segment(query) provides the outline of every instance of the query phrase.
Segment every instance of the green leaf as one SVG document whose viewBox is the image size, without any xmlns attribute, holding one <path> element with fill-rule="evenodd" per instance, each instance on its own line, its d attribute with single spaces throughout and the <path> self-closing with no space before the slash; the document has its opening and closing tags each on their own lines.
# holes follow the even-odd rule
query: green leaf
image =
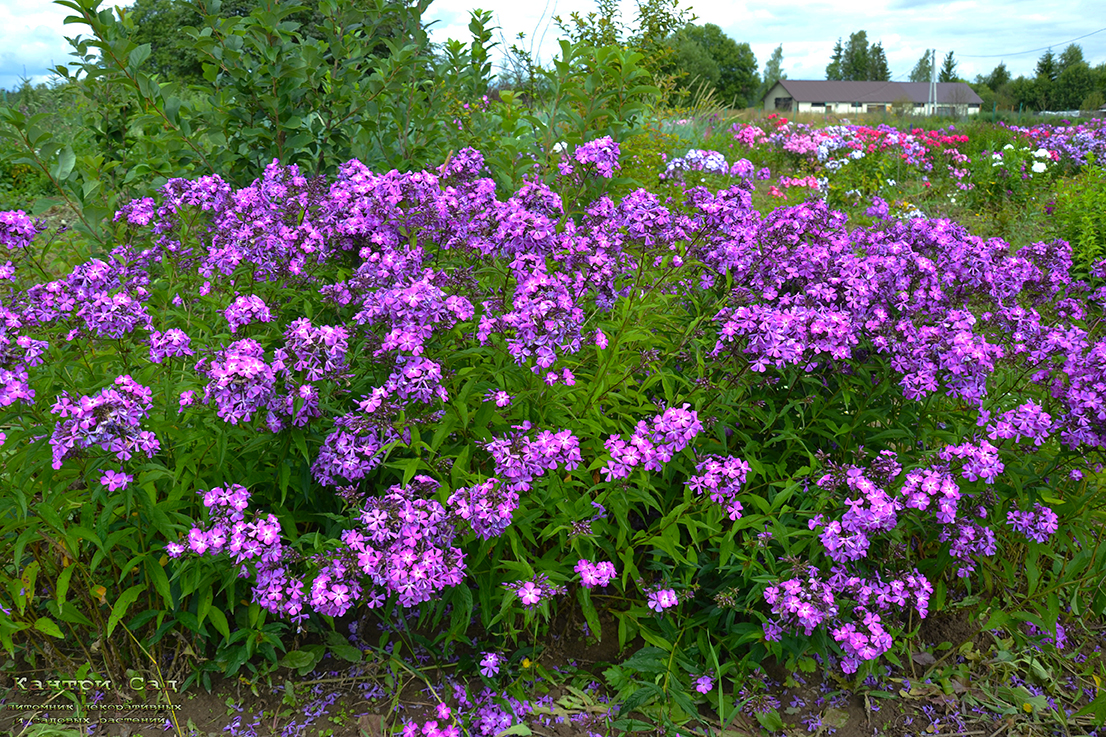
<svg viewBox="0 0 1106 737">
<path fill-rule="evenodd" d="M 635 681 L 634 685 L 638 687 L 636 691 L 629 695 L 623 702 L 620 709 L 620 714 L 628 714 L 645 704 L 656 698 L 664 699 L 664 692 L 657 684 Z"/>
<path fill-rule="evenodd" d="M 296 650 L 288 653 L 281 659 L 279 664 L 284 667 L 295 669 L 299 669 L 313 666 L 317 661 L 317 654 L 309 651 L 301 650 Z"/>
<path fill-rule="evenodd" d="M 34 624 L 35 629 L 48 635 L 60 639 L 64 637 L 63 633 L 54 621 L 45 617 L 40 617 Z"/>
<path fill-rule="evenodd" d="M 59 153 L 57 164 L 53 169 L 52 176 L 60 182 L 67 181 L 72 172 L 76 161 L 76 157 L 73 148 L 67 144 Z"/>
<path fill-rule="evenodd" d="M 779 732 L 783 730 L 784 725 L 781 717 L 776 709 L 772 709 L 766 712 L 757 712 L 755 715 L 758 722 L 770 732 Z"/>
<path fill-rule="evenodd" d="M 56 590 L 56 599 L 60 607 L 65 604 L 65 600 L 73 573 L 75 569 L 75 565 L 70 565 L 64 569 L 58 579 Z"/>
<path fill-rule="evenodd" d="M 505 737 L 513 735 L 520 735 L 524 737 L 534 734 L 525 723 L 518 723 L 497 733 L 496 737 Z"/>
<path fill-rule="evenodd" d="M 121 595 L 113 607 L 112 612 L 108 620 L 106 634 L 109 638 L 115 628 L 142 591 L 146 589 L 145 585 L 139 584 L 130 587 Z"/>
<path fill-rule="evenodd" d="M 334 654 L 351 663 L 357 663 L 361 661 L 363 656 L 362 651 L 353 646 L 348 643 L 339 643 L 331 642 L 329 648 Z"/>
<path fill-rule="evenodd" d="M 151 55 L 151 44 L 147 43 L 138 46 L 132 50 L 128 56 L 128 67 L 132 69 L 136 68 L 142 64 Z"/>
<path fill-rule="evenodd" d="M 212 607 L 208 612 L 208 619 L 218 632 L 223 635 L 226 640 L 230 640 L 230 633 L 228 621 L 224 613 L 217 607 Z"/>
<path fill-rule="evenodd" d="M 633 671 L 656 674 L 665 672 L 666 668 L 667 652 L 657 647 L 643 647 L 621 664 L 623 668 Z"/>
</svg>

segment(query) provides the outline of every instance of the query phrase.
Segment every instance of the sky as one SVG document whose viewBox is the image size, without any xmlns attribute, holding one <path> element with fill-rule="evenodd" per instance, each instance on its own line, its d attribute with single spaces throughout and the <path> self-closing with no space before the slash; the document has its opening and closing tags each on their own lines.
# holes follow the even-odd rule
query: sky
<svg viewBox="0 0 1106 737">
<path fill-rule="evenodd" d="M 969 79 L 988 73 L 1002 60 L 1013 75 L 1032 75 L 1038 58 L 1048 46 L 1058 55 L 1073 38 L 1083 49 L 1085 58 L 1092 66 L 1106 61 L 1106 17 L 1101 0 L 868 0 L 859 14 L 855 3 L 842 1 L 782 2 L 778 0 L 679 0 L 679 6 L 698 15 L 697 24 L 713 23 L 738 42 L 748 42 L 757 58 L 759 72 L 776 46 L 783 44 L 783 70 L 790 79 L 823 79 L 836 39 L 846 42 L 851 33 L 865 29 L 870 42 L 882 42 L 894 80 L 905 80 L 926 49 L 937 49 L 938 64 L 946 53 L 953 50 L 959 76 Z M 525 45 L 539 61 L 548 62 L 557 52 L 558 30 L 550 19 L 556 14 L 567 20 L 572 12 L 585 13 L 596 10 L 593 0 L 433 0 L 426 16 L 432 41 L 439 42 L 452 38 L 468 42 L 469 12 L 476 7 L 492 11 L 497 40 Z M 80 35 L 84 26 L 62 24 L 71 11 L 47 0 L 0 0 L 0 89 L 16 89 L 24 76 L 34 83 L 49 81 L 51 67 L 69 62 L 71 48 L 64 37 Z M 635 20 L 636 1 L 622 0 L 620 21 L 629 26 Z M 527 37 L 520 43 L 517 38 L 520 32 Z"/>
</svg>

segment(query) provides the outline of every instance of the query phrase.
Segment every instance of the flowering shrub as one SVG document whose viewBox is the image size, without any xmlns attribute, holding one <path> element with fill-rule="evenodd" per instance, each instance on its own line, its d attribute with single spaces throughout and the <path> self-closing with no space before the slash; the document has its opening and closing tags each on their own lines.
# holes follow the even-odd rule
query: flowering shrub
<svg viewBox="0 0 1106 737">
<path fill-rule="evenodd" d="M 376 174 L 352 160 L 330 184 L 274 162 L 252 186 L 236 191 L 215 178 L 169 181 L 157 202 L 136 202 L 117 214 L 118 247 L 61 279 L 34 284 L 34 230 L 22 214 L 6 216 L 1 234 L 13 260 L 3 304 L 5 466 L 25 492 L 5 500 L 5 541 L 16 525 L 60 542 L 73 566 L 15 544 L 0 623 L 0 642 L 13 651 L 15 633 L 88 632 L 100 612 L 71 614 L 65 592 L 28 585 L 28 570 L 111 592 L 112 622 L 219 632 L 223 649 L 247 635 L 275 662 L 286 622 L 312 627 L 354 610 L 397 604 L 450 620 L 442 636 L 464 639 L 471 615 L 512 637 L 564 606 L 578 606 L 596 636 L 601 607 L 616 617 L 622 645 L 642 634 L 687 701 L 694 673 L 724 673 L 769 653 L 793 661 L 813 648 L 851 674 L 888 655 L 910 626 L 968 585 L 987 586 L 1010 560 L 1037 572 L 1026 593 L 1041 586 L 1038 560 L 1047 541 L 1061 554 L 1092 500 L 1090 451 L 1106 447 L 1106 345 L 1095 317 L 1105 297 L 1070 279 L 1071 253 L 1065 243 L 1035 244 L 1012 256 L 1006 242 L 980 240 L 947 220 L 888 220 L 849 230 L 844 216 L 820 200 L 759 215 L 751 206 L 752 165 L 740 167 L 738 185 L 714 193 L 696 186 L 671 210 L 646 190 L 581 204 L 581 216 L 567 217 L 561 193 L 535 180 L 499 201 L 478 152 L 464 149 L 436 171 Z M 617 145 L 603 139 L 576 148 L 562 191 L 616 170 Z M 107 550 L 137 525 L 145 528 L 119 566 L 128 572 L 121 582 L 97 566 Z M 1060 588 L 1077 586 L 1059 572 L 1035 617 L 1058 617 Z M 1106 594 L 1076 591 L 1098 613 L 1106 608 Z M 492 678 L 501 661 L 487 650 L 478 668 Z M 238 578 L 251 586 L 250 605 L 239 606 Z M 733 662 L 715 663 L 717 648 L 737 654 Z"/>
</svg>

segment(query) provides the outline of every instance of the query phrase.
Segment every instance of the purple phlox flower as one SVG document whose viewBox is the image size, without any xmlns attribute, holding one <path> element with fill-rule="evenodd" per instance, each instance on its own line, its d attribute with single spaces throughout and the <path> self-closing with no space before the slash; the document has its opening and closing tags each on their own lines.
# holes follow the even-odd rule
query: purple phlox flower
<svg viewBox="0 0 1106 737">
<path fill-rule="evenodd" d="M 107 486 L 109 491 L 115 491 L 124 488 L 133 481 L 133 476 L 110 469 L 103 472 L 101 479 L 101 484 Z"/>
<path fill-rule="evenodd" d="M 241 295 L 236 298 L 233 303 L 226 308 L 224 314 L 230 325 L 231 334 L 236 332 L 238 328 L 254 322 L 271 322 L 273 318 L 269 308 L 258 295 Z"/>
<path fill-rule="evenodd" d="M 546 574 L 540 574 L 531 581 L 520 581 L 502 584 L 507 588 L 514 592 L 527 609 L 534 609 L 544 601 L 567 592 L 567 587 L 551 585 Z"/>
<path fill-rule="evenodd" d="M 1024 512 L 1015 510 L 1007 513 L 1007 523 L 1017 531 L 1038 543 L 1045 543 L 1058 528 L 1058 517 L 1053 510 L 1036 502 L 1031 512 Z"/>
<path fill-rule="evenodd" d="M 648 592 L 647 597 L 648 607 L 658 613 L 662 612 L 666 609 L 676 606 L 679 602 L 676 592 L 672 589 L 668 588 L 660 588 Z"/>
<path fill-rule="evenodd" d="M 607 561 L 595 563 L 582 558 L 576 565 L 574 569 L 581 577 L 582 584 L 587 588 L 607 586 L 617 575 L 614 563 Z"/>
<path fill-rule="evenodd" d="M 480 672 L 485 676 L 491 678 L 499 673 L 501 662 L 501 658 L 497 653 L 491 652 L 484 652 L 480 662 Z"/>
<path fill-rule="evenodd" d="M 502 407 L 509 406 L 513 398 L 513 397 L 503 390 L 497 390 L 493 389 L 488 391 L 485 395 L 485 401 L 494 401 L 497 407 Z"/>
</svg>

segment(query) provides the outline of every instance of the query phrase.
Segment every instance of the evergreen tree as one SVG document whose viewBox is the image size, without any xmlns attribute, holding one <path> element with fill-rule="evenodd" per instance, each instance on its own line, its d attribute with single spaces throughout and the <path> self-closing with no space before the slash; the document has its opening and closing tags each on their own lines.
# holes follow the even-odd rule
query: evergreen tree
<svg viewBox="0 0 1106 737">
<path fill-rule="evenodd" d="M 844 50 L 842 44 L 841 39 L 839 36 L 834 48 L 830 63 L 826 69 L 826 80 L 843 80 L 842 74 Z"/>
<path fill-rule="evenodd" d="M 850 35 L 850 39 L 845 48 L 841 66 L 841 80 L 863 80 L 867 79 L 869 67 L 869 48 L 866 31 L 861 30 Z"/>
<path fill-rule="evenodd" d="M 866 79 L 876 81 L 890 81 L 891 75 L 885 53 L 882 47 L 881 43 L 875 43 L 869 50 L 869 63 L 866 76 Z"/>
<path fill-rule="evenodd" d="M 1011 76 L 1004 63 L 1000 62 L 984 80 L 985 84 L 991 89 L 996 91 L 1011 81 Z"/>
<path fill-rule="evenodd" d="M 941 68 L 939 72 L 938 81 L 944 83 L 957 81 L 956 72 L 957 63 L 953 57 L 953 52 L 949 51 L 944 58 Z"/>
<path fill-rule="evenodd" d="M 1085 63 L 1083 52 L 1080 46 L 1076 44 L 1070 44 L 1061 54 L 1059 58 L 1059 68 L 1058 75 L 1068 68 L 1078 64 Z"/>
<path fill-rule="evenodd" d="M 775 48 L 765 65 L 763 77 L 763 84 L 765 92 L 769 89 L 778 81 L 782 79 L 786 79 L 787 75 L 782 70 L 783 53 L 781 44 Z"/>
<path fill-rule="evenodd" d="M 1057 60 L 1050 48 L 1042 55 L 1038 61 L 1036 69 L 1036 75 L 1038 78 L 1045 77 L 1049 82 L 1053 82 L 1058 78 L 1059 70 Z"/>
<path fill-rule="evenodd" d="M 927 49 L 914 67 L 909 76 L 910 82 L 930 82 L 933 70 L 931 52 Z"/>
<path fill-rule="evenodd" d="M 756 103 L 759 104 L 768 92 L 779 80 L 787 78 L 787 74 L 782 71 L 782 66 L 783 52 L 781 43 L 772 53 L 765 65 L 761 84 L 756 94 Z"/>
</svg>

